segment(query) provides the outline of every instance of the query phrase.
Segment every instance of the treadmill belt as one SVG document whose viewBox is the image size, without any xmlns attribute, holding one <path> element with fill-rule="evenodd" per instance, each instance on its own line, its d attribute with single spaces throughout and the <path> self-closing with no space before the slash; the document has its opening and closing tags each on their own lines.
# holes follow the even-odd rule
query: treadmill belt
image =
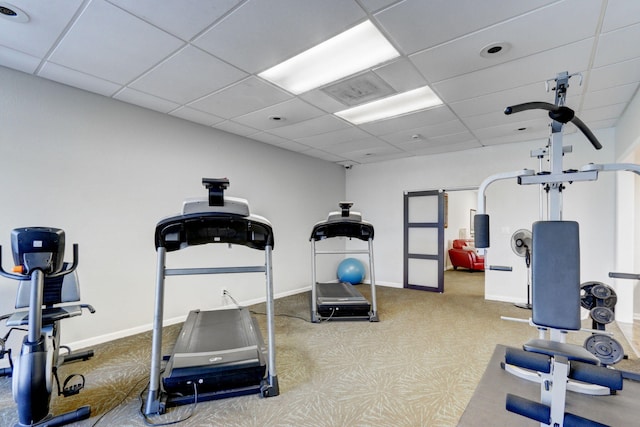
<svg viewBox="0 0 640 427">
<path fill-rule="evenodd" d="M 247 308 L 212 311 L 191 311 L 186 319 L 166 368 L 163 383 L 165 390 L 172 393 L 193 393 L 193 383 L 198 383 L 198 392 L 210 392 L 260 384 L 266 373 L 266 348 L 256 321 L 251 316 Z"/>
<path fill-rule="evenodd" d="M 355 286 L 344 282 L 335 283 L 317 283 L 317 305 L 318 313 L 324 317 L 369 317 L 369 313 L 371 309 L 371 303 L 359 293 Z"/>
</svg>

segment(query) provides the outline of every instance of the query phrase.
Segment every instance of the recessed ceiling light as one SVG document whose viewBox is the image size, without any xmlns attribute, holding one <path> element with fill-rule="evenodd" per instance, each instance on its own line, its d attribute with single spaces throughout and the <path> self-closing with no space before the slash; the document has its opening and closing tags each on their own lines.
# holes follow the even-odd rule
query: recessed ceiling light
<svg viewBox="0 0 640 427">
<path fill-rule="evenodd" d="M 487 58 L 492 58 L 506 54 L 510 50 L 511 46 L 508 42 L 496 42 L 488 45 L 482 48 L 480 52 L 480 56 Z"/>
<path fill-rule="evenodd" d="M 443 104 L 439 97 L 427 86 L 419 88 L 368 103 L 334 113 L 338 116 L 356 125 L 397 116 Z"/>
<path fill-rule="evenodd" d="M 315 46 L 259 74 L 259 76 L 295 94 L 299 94 L 364 70 L 399 56 L 399 53 L 371 22 L 368 20 Z"/>
<path fill-rule="evenodd" d="M 9 3 L 4 2 L 0 2 L 0 17 L 4 18 L 10 21 L 20 23 L 24 23 L 29 21 L 29 16 L 23 11 L 17 7 Z"/>
</svg>

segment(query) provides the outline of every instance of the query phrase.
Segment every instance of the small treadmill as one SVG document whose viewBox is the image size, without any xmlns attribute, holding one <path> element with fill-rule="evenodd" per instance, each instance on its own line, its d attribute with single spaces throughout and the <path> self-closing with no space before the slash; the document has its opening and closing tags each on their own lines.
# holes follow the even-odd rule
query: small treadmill
<svg viewBox="0 0 640 427">
<path fill-rule="evenodd" d="M 155 244 L 157 251 L 157 279 L 149 391 L 145 408 L 145 415 L 165 413 L 166 407 L 260 392 L 263 397 L 277 396 L 279 391 L 275 365 L 275 344 L 272 270 L 271 263 L 274 238 L 271 224 L 264 218 L 250 214 L 247 200 L 227 197 L 223 194 L 230 182 L 226 179 L 202 179 L 209 192 L 209 200 L 189 200 L 184 202 L 182 214 L 163 219 L 156 225 Z M 268 346 L 264 343 L 258 324 L 246 307 L 206 311 L 194 310 L 188 314 L 165 368 L 161 371 L 162 355 L 162 332 L 165 276 L 231 273 L 263 273 L 266 278 L 266 301 Z M 265 265 L 253 266 L 191 268 L 165 268 L 166 253 L 181 250 L 191 246 L 210 243 L 238 244 L 265 252 Z"/>
<path fill-rule="evenodd" d="M 312 250 L 312 282 L 311 305 L 311 322 L 318 323 L 325 320 L 368 320 L 372 322 L 378 322 L 374 268 L 373 249 L 374 225 L 362 220 L 361 213 L 349 211 L 353 202 L 339 202 L 340 212 L 330 212 L 327 220 L 314 225 L 310 238 Z M 371 303 L 351 284 L 343 282 L 318 283 L 316 279 L 316 257 L 320 254 L 368 254 L 369 260 L 369 274 L 371 290 Z M 316 250 L 316 242 L 322 240 L 334 237 L 343 237 L 354 238 L 368 242 L 368 250 L 342 250 L 322 251 Z"/>
</svg>

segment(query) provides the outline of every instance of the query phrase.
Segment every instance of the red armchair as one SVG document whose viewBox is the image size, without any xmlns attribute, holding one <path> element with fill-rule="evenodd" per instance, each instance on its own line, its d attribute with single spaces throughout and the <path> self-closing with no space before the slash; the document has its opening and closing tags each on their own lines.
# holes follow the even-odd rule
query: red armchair
<svg viewBox="0 0 640 427">
<path fill-rule="evenodd" d="M 448 251 L 450 259 L 455 271 L 459 267 L 465 268 L 471 271 L 484 271 L 484 257 L 477 254 L 470 240 L 461 239 L 453 240 L 452 248 Z"/>
</svg>

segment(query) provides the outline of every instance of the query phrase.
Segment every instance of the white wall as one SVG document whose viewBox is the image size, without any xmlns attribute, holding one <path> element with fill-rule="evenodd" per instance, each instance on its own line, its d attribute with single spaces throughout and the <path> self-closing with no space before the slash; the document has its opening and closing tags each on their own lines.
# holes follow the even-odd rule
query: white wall
<svg viewBox="0 0 640 427">
<path fill-rule="evenodd" d="M 640 228 L 638 228 L 638 220 L 640 216 L 640 179 L 635 175 L 628 173 L 617 173 L 616 203 L 617 207 L 616 254 L 616 271 L 636 273 L 640 272 L 640 262 L 637 255 L 640 251 Z M 618 123 L 616 130 L 616 162 L 640 162 L 640 108 L 640 97 L 636 94 Z M 632 322 L 634 317 L 640 319 L 640 292 L 638 292 L 638 281 L 615 279 L 614 284 L 618 297 L 618 303 L 616 307 L 616 319 L 625 322 Z"/>
<path fill-rule="evenodd" d="M 310 287 L 310 263 L 309 234 L 314 223 L 325 218 L 345 196 L 345 175 L 342 167 L 196 124 L 0 67 L 2 130 L 0 134 L 0 193 L 3 201 L 0 210 L 0 235 L 5 269 L 10 268 L 10 230 L 17 227 L 43 225 L 66 230 L 68 259 L 73 241 L 80 244 L 79 272 L 84 301 L 95 306 L 98 313 L 64 321 L 63 341 L 90 344 L 148 328 L 153 318 L 156 255 L 154 245 L 154 226 L 163 217 L 178 213 L 185 198 L 206 196 L 201 177 L 228 177 L 231 183 L 227 195 L 248 198 L 253 213 L 265 216 L 273 224 L 275 239 L 273 269 L 276 296 L 294 293 Z M 264 298 L 264 274 L 168 278 L 165 319 L 185 315 L 190 309 L 215 307 L 222 304 L 221 287 L 227 287 L 235 299 L 246 302 Z M 263 253 L 242 247 L 224 248 L 210 245 L 169 254 L 168 265 L 214 266 L 235 264 L 246 259 L 250 264 L 264 263 Z M 12 312 L 17 282 L 0 277 L 0 313 Z"/>
<path fill-rule="evenodd" d="M 530 151 L 545 146 L 546 140 L 534 141 L 487 147 L 470 151 L 404 159 L 381 163 L 355 166 L 347 172 L 347 198 L 356 201 L 360 210 L 376 228 L 375 256 L 376 262 L 376 277 L 379 283 L 402 287 L 403 227 L 403 192 L 429 189 L 479 186 L 484 179 L 492 174 L 526 168 L 538 170 L 538 160 L 530 157 Z M 511 252 L 509 241 L 513 232 L 520 228 L 531 228 L 531 224 L 539 218 L 538 186 L 519 186 L 514 180 L 497 182 L 487 190 L 487 210 L 491 217 L 491 247 L 487 254 L 488 264 L 513 266 L 513 272 L 487 271 L 485 291 L 487 299 L 510 301 L 526 301 L 526 269 L 524 261 Z M 597 280 L 606 282 L 613 265 L 615 207 L 614 202 L 614 178 L 603 173 L 597 182 L 582 182 L 569 185 L 564 194 L 564 219 L 579 221 L 581 228 L 581 273 L 583 281 Z M 614 133 L 612 129 L 595 132 L 605 147 L 596 152 L 581 134 L 569 134 L 564 137 L 564 145 L 573 145 L 573 153 L 564 156 L 564 169 L 578 168 L 589 162 L 611 162 L 614 157 Z"/>
</svg>

